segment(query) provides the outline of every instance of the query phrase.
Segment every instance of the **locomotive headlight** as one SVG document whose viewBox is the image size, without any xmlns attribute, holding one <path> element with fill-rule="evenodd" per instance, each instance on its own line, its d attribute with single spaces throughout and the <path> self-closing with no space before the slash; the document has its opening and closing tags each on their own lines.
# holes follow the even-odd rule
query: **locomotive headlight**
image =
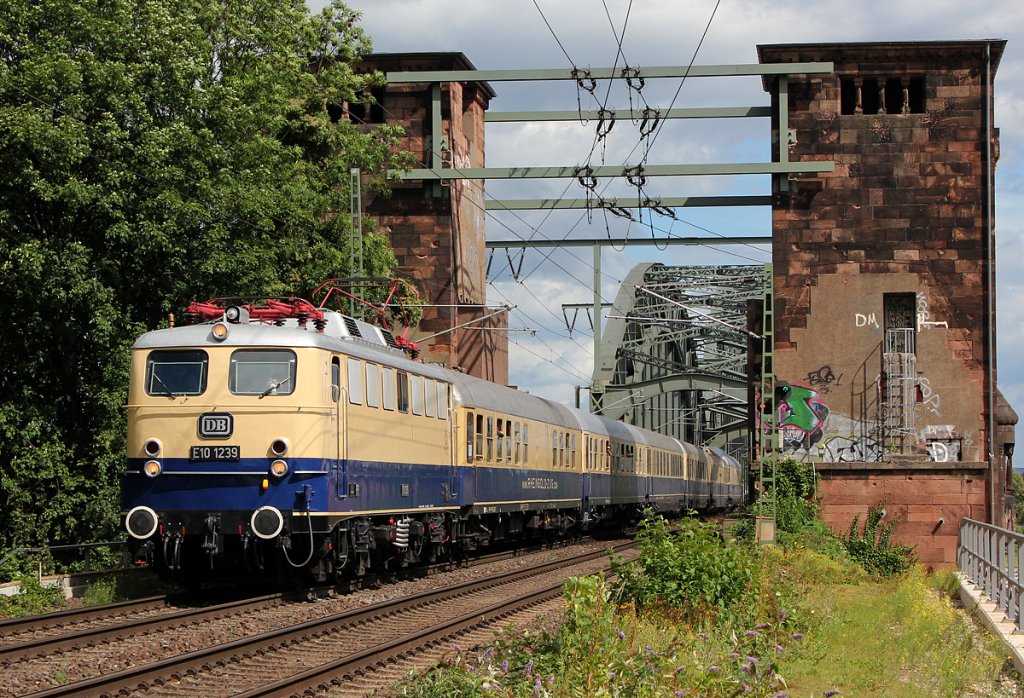
<svg viewBox="0 0 1024 698">
<path fill-rule="evenodd" d="M 223 322 L 219 322 L 214 324 L 211 331 L 214 339 L 218 341 L 223 341 L 228 336 L 229 330 L 229 326 Z"/>
<path fill-rule="evenodd" d="M 152 478 L 158 477 L 162 471 L 162 467 L 159 461 L 155 460 L 147 460 L 143 467 L 143 470 L 146 475 Z"/>
<path fill-rule="evenodd" d="M 276 477 L 281 478 L 287 474 L 288 470 L 288 465 L 286 461 L 279 459 L 275 459 L 270 466 L 270 473 Z"/>
<path fill-rule="evenodd" d="M 241 314 L 241 309 L 237 306 L 229 306 L 225 311 L 224 316 L 227 321 L 232 323 L 236 323 L 239 321 Z"/>
<path fill-rule="evenodd" d="M 274 456 L 281 457 L 287 453 L 289 446 L 289 441 L 284 438 L 278 438 L 271 441 L 270 450 Z"/>
<path fill-rule="evenodd" d="M 158 525 L 158 518 L 156 512 L 151 508 L 144 506 L 137 506 L 129 511 L 125 518 L 125 526 L 128 533 L 136 539 L 143 540 L 150 537 L 156 532 Z"/>
<path fill-rule="evenodd" d="M 144 453 L 151 458 L 155 458 L 160 454 L 162 447 L 161 442 L 156 439 L 148 439 L 144 445 Z"/>
</svg>

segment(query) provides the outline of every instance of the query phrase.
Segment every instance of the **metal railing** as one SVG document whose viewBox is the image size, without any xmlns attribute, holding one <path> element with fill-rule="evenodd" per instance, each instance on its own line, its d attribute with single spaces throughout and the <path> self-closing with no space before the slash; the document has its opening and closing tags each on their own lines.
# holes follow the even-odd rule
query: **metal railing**
<svg viewBox="0 0 1024 698">
<path fill-rule="evenodd" d="M 37 575 L 40 580 L 44 574 L 44 557 L 52 566 L 53 558 L 53 553 L 76 551 L 84 555 L 84 567 L 81 571 L 87 573 L 92 572 L 92 551 L 99 548 L 121 548 L 121 568 L 129 568 L 129 562 L 126 545 L 126 541 L 109 541 L 103 542 L 51 546 L 36 548 L 18 548 L 10 549 L 7 555 L 0 559 L 0 566 L 18 555 L 37 555 L 36 561 Z"/>
<path fill-rule="evenodd" d="M 986 596 L 1006 614 L 1006 620 L 1013 623 L 1017 632 L 1024 632 L 1024 584 L 1024 535 L 1007 529 L 969 519 L 961 519 L 958 567 L 967 579 L 982 589 Z"/>
</svg>

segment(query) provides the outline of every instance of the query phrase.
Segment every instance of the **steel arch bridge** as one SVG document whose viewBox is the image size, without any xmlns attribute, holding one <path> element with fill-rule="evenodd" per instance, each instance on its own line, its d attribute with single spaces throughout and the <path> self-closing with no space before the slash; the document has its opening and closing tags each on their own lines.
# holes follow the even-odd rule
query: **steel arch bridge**
<svg viewBox="0 0 1024 698">
<path fill-rule="evenodd" d="M 606 322 L 592 396 L 593 411 L 693 443 L 721 448 L 736 456 L 749 459 L 749 407 L 754 377 L 747 377 L 749 341 L 762 339 L 748 330 L 748 302 L 764 300 L 765 266 L 667 266 L 657 263 L 643 263 L 633 268 L 621 286 Z"/>
</svg>

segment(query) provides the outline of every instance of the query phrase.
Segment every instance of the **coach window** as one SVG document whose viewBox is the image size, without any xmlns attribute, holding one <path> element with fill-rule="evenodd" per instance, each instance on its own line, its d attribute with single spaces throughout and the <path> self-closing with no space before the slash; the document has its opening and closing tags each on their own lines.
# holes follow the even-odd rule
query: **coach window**
<svg viewBox="0 0 1024 698">
<path fill-rule="evenodd" d="M 435 417 L 436 412 L 437 398 L 436 394 L 437 390 L 435 381 L 428 379 L 424 379 L 424 392 L 425 390 L 424 400 L 425 416 L 431 418 Z"/>
<path fill-rule="evenodd" d="M 409 375 L 404 371 L 397 371 L 397 404 L 399 412 L 409 413 Z"/>
<path fill-rule="evenodd" d="M 237 350 L 231 355 L 229 374 L 229 389 L 231 393 L 241 395 L 256 395 L 262 398 L 271 395 L 289 395 L 295 390 L 296 360 L 294 352 L 287 350 L 257 349 L 259 350 Z"/>
<path fill-rule="evenodd" d="M 467 462 L 472 462 L 474 458 L 475 426 L 475 418 L 474 413 L 468 412 L 466 416 L 466 454 Z"/>
<path fill-rule="evenodd" d="M 363 371 L 360 361 L 350 358 L 347 362 L 348 386 L 349 400 L 351 404 L 362 404 L 364 396 Z"/>
<path fill-rule="evenodd" d="M 577 447 L 576 434 L 571 434 L 571 452 L 570 467 L 574 468 L 577 467 Z"/>
<path fill-rule="evenodd" d="M 381 403 L 381 394 L 380 367 L 372 363 L 365 364 L 366 386 L 366 404 L 368 407 L 379 408 Z"/>
<path fill-rule="evenodd" d="M 522 427 L 523 455 L 523 463 L 527 465 L 529 461 L 528 456 L 528 424 L 524 423 Z"/>
<path fill-rule="evenodd" d="M 503 420 L 499 419 L 497 421 L 497 437 L 496 460 L 500 463 L 503 459 L 505 437 L 504 439 L 505 434 L 503 426 Z"/>
<path fill-rule="evenodd" d="M 147 395 L 162 396 L 200 395 L 205 391 L 208 371 L 208 354 L 201 350 L 157 350 L 149 353 L 147 360 L 146 389 Z"/>
<path fill-rule="evenodd" d="M 484 433 L 484 419 L 483 415 L 477 415 L 476 420 L 476 427 L 475 431 L 476 441 L 476 449 L 475 456 L 478 461 L 483 458 Z"/>
<path fill-rule="evenodd" d="M 514 438 L 515 442 L 514 453 L 514 462 L 519 465 L 521 461 L 521 430 L 520 432 L 521 425 L 519 422 L 515 422 L 514 427 Z"/>
<path fill-rule="evenodd" d="M 396 372 L 394 368 L 384 367 L 382 371 L 383 385 L 383 406 L 385 410 L 394 411 L 396 408 Z"/>
<path fill-rule="evenodd" d="M 438 419 L 446 420 L 448 417 L 448 404 L 449 386 L 444 383 L 437 383 L 437 415 Z"/>
<path fill-rule="evenodd" d="M 512 463 L 512 422 L 508 419 L 505 423 L 506 445 L 505 458 L 508 463 Z"/>
<path fill-rule="evenodd" d="M 486 460 L 489 462 L 493 461 L 494 433 L 494 421 L 493 417 L 487 417 L 486 424 L 486 435 L 487 439 Z"/>
<path fill-rule="evenodd" d="M 552 466 L 554 467 L 558 465 L 558 438 L 559 436 L 557 432 L 552 432 Z"/>
<path fill-rule="evenodd" d="M 410 376 L 411 396 L 411 407 L 413 415 L 422 415 L 424 407 L 424 381 L 421 376 L 414 375 Z"/>
</svg>

